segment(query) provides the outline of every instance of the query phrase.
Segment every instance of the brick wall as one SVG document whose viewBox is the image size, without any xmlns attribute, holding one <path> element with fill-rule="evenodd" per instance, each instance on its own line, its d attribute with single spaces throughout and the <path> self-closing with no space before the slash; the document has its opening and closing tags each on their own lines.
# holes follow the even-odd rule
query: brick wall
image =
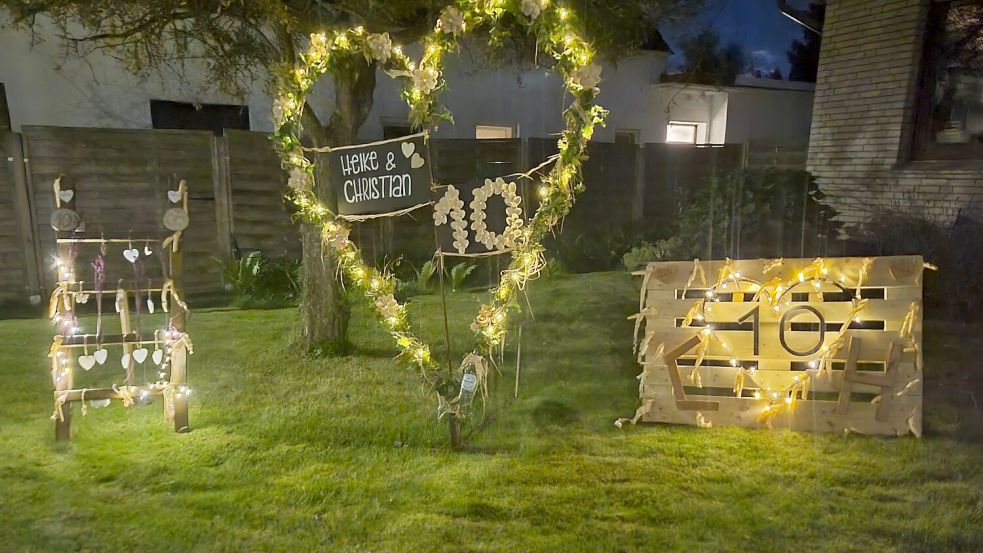
<svg viewBox="0 0 983 553">
<path fill-rule="evenodd" d="M 929 0 L 828 0 L 824 26 L 807 167 L 815 176 L 849 230 L 887 210 L 901 210 L 922 214 L 943 223 L 951 223 L 960 212 L 980 217 L 983 200 L 983 159 L 979 164 L 908 161 L 917 86 Z"/>
</svg>

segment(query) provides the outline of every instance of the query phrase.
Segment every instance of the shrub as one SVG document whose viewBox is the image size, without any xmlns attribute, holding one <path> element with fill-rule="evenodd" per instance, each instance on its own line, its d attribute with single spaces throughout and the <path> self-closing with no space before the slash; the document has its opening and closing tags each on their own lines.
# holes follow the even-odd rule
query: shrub
<svg viewBox="0 0 983 553">
<path fill-rule="evenodd" d="M 735 172 L 723 179 L 712 179 L 703 186 L 678 190 L 676 195 L 678 248 L 672 253 L 679 258 L 690 259 L 697 257 L 705 259 L 810 256 L 825 255 L 828 243 L 836 239 L 839 223 L 833 221 L 837 211 L 821 202 L 824 196 L 811 175 L 806 171 L 771 169 L 750 169 Z"/>
<path fill-rule="evenodd" d="M 296 304 L 300 294 L 301 264 L 299 260 L 265 258 L 260 251 L 253 251 L 243 257 L 223 263 L 223 277 L 233 296 L 232 304 L 239 307 L 277 307 Z"/>
<path fill-rule="evenodd" d="M 643 241 L 640 245 L 633 248 L 626 253 L 622 259 L 624 265 L 627 270 L 632 271 L 644 267 L 650 262 L 670 259 L 672 252 L 678 248 L 679 244 L 679 240 L 676 236 L 671 238 L 654 242 Z"/>
<path fill-rule="evenodd" d="M 458 291 L 462 288 L 464 283 L 477 267 L 477 264 L 472 262 L 462 262 L 451 267 L 448 273 L 451 285 L 451 291 L 454 292 Z"/>
<path fill-rule="evenodd" d="M 854 255 L 922 255 L 926 261 L 939 266 L 938 273 L 927 271 L 923 283 L 923 292 L 926 305 L 941 309 L 947 318 L 966 322 L 980 320 L 983 307 L 983 252 L 979 245 L 979 236 L 983 235 L 983 223 L 960 217 L 951 225 L 944 225 L 919 215 L 893 210 L 875 214 L 857 233 L 862 243 L 851 247 Z"/>
</svg>

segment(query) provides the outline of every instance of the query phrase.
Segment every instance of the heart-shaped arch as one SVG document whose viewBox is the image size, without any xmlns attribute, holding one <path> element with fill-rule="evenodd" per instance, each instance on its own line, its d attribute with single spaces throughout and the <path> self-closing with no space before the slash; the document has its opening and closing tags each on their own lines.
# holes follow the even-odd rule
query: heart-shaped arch
<svg viewBox="0 0 983 553">
<path fill-rule="evenodd" d="M 461 0 L 443 10 L 434 30 L 423 39 L 424 53 L 418 65 L 409 59 L 398 46 L 392 45 L 388 34 L 373 34 L 360 27 L 330 34 L 311 34 L 309 48 L 282 79 L 273 110 L 275 126 L 274 143 L 289 174 L 290 197 L 305 220 L 321 229 L 323 241 L 337 258 L 341 272 L 369 300 L 401 351 L 400 356 L 417 364 L 425 380 L 437 390 L 440 414 L 462 414 L 459 389 L 466 365 L 481 373 L 482 358 L 476 352 L 487 353 L 504 338 L 510 310 L 517 306 L 519 294 L 529 280 L 536 278 L 544 263 L 543 237 L 571 210 L 576 193 L 582 190 L 581 167 L 595 125 L 602 123 L 607 111 L 594 104 L 601 68 L 593 62 L 594 51 L 583 38 L 577 17 L 565 8 L 549 4 L 549 0 Z M 444 53 L 457 51 L 460 37 L 467 31 L 486 30 L 495 36 L 499 19 L 506 16 L 523 24 L 538 37 L 538 44 L 555 60 L 555 65 L 574 101 L 563 113 L 565 126 L 558 141 L 558 151 L 552 170 L 542 178 L 538 191 L 540 204 L 533 218 L 515 236 L 511 261 L 489 301 L 481 306 L 472 326 L 479 344 L 475 352 L 467 355 L 457 375 L 441 369 L 427 345 L 413 333 L 405 308 L 394 297 L 395 277 L 365 264 L 357 246 L 348 239 L 350 227 L 317 199 L 313 187 L 314 165 L 306 156 L 299 137 L 301 113 L 311 86 L 337 61 L 359 55 L 380 64 L 387 73 L 403 81 L 402 96 L 409 106 L 412 125 L 423 129 L 450 115 L 435 100 L 444 83 L 441 70 Z"/>
</svg>

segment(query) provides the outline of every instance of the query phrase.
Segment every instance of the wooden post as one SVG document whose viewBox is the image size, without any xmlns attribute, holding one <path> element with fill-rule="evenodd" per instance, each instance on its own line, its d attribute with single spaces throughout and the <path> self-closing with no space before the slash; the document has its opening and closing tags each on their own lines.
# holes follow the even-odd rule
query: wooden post
<svg viewBox="0 0 983 553">
<path fill-rule="evenodd" d="M 170 383 L 178 390 L 187 383 L 187 350 L 183 343 L 171 349 Z M 188 398 L 186 393 L 174 393 L 174 428 L 176 432 L 189 432 Z M 169 277 L 173 280 L 176 290 L 183 294 L 182 284 L 183 262 L 181 251 L 179 247 L 176 251 L 169 249 Z M 171 324 L 178 332 L 185 333 L 186 325 L 186 311 L 175 301 L 171 301 L 169 316 Z"/>
<path fill-rule="evenodd" d="M 230 261 L 233 257 L 233 235 L 234 231 L 230 168 L 229 159 L 229 147 L 228 136 L 213 137 L 212 150 L 213 187 L 215 202 L 215 211 L 217 226 L 217 239 L 218 249 L 217 256 L 221 259 Z"/>
<path fill-rule="evenodd" d="M 26 168 L 23 145 L 20 134 L 11 133 L 7 135 L 7 144 L 5 149 L 12 160 L 12 166 L 14 186 L 13 193 L 13 204 L 19 231 L 21 235 L 21 246 L 25 270 L 27 287 L 32 295 L 37 294 L 40 299 L 42 289 L 38 245 L 35 237 L 36 233 Z"/>
<path fill-rule="evenodd" d="M 634 190 L 634 194 L 632 210 L 632 218 L 634 222 L 641 222 L 644 218 L 645 188 L 645 154 L 644 146 L 640 144 L 634 146 L 635 153 Z"/>
<path fill-rule="evenodd" d="M 64 376 L 55 380 L 55 398 L 59 392 L 72 389 L 74 385 L 73 381 L 74 371 L 73 355 L 71 348 L 60 348 L 58 351 L 64 354 L 66 361 L 64 365 Z M 60 409 L 63 415 L 62 420 L 56 419 L 55 430 L 56 441 L 66 441 L 71 439 L 72 408 L 72 402 L 66 400 Z M 67 244 L 59 244 L 57 249 L 59 260 L 67 260 L 71 245 Z M 57 272 L 59 281 L 65 280 L 74 271 L 74 267 L 58 267 Z M 71 306 L 66 313 L 67 317 L 74 315 L 74 304 L 70 304 Z M 74 197 L 71 202 L 65 202 L 63 205 L 69 208 L 74 208 Z"/>
<path fill-rule="evenodd" d="M 55 398 L 59 392 L 73 389 L 73 379 L 74 371 L 72 351 L 67 348 L 59 348 L 59 352 L 64 354 L 65 362 L 63 368 L 59 362 L 58 370 L 63 370 L 63 374 L 57 375 L 55 379 Z M 59 263 L 56 270 L 57 282 L 70 281 L 75 279 L 75 265 L 67 265 L 66 261 L 70 258 L 70 252 L 72 245 L 65 243 L 59 243 L 57 247 Z M 57 441 L 68 441 L 71 437 L 71 423 L 72 411 L 71 402 L 65 401 L 61 407 L 62 419 L 56 419 L 55 436 Z M 74 190 L 74 185 L 69 177 L 61 177 L 60 191 L 73 191 L 72 196 L 65 201 L 55 198 L 55 203 L 62 208 L 74 211 L 78 195 Z M 61 306 L 65 309 L 64 316 L 74 317 L 74 301 Z M 66 232 L 56 232 L 58 236 L 70 234 Z"/>
</svg>

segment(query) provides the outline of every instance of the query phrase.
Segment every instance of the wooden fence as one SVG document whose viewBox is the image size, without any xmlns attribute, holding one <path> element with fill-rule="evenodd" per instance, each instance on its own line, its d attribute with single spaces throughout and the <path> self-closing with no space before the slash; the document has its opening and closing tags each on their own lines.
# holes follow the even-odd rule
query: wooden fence
<svg viewBox="0 0 983 553">
<path fill-rule="evenodd" d="M 186 291 L 197 296 L 223 293 L 221 262 L 250 251 L 260 251 L 271 257 L 299 257 L 298 233 L 283 195 L 286 180 L 266 133 L 226 130 L 223 136 L 196 131 L 80 128 L 25 126 L 20 133 L 0 131 L 0 275 L 0 303 L 38 300 L 54 286 L 50 262 L 55 237 L 48 221 L 53 208 L 52 181 L 61 174 L 72 180 L 79 194 L 78 207 L 91 232 L 139 235 L 151 229 L 133 228 L 134 221 L 159 221 L 160 198 L 182 178 L 188 182 L 192 222 L 186 241 Z M 699 186 L 709 178 L 753 164 L 786 167 L 791 159 L 753 155 L 741 144 L 705 149 L 661 144 L 639 146 L 593 143 L 584 170 L 588 187 L 563 229 L 574 233 L 630 221 L 658 224 L 671 221 L 675 191 L 684 186 Z M 432 140 L 435 180 L 450 183 L 513 172 L 533 166 L 555 152 L 555 139 L 520 140 Z M 432 231 L 428 216 L 418 215 L 359 224 L 353 234 L 373 261 L 380 263 L 397 251 L 432 251 Z M 525 205 L 535 206 L 535 197 L 527 197 Z"/>
</svg>

